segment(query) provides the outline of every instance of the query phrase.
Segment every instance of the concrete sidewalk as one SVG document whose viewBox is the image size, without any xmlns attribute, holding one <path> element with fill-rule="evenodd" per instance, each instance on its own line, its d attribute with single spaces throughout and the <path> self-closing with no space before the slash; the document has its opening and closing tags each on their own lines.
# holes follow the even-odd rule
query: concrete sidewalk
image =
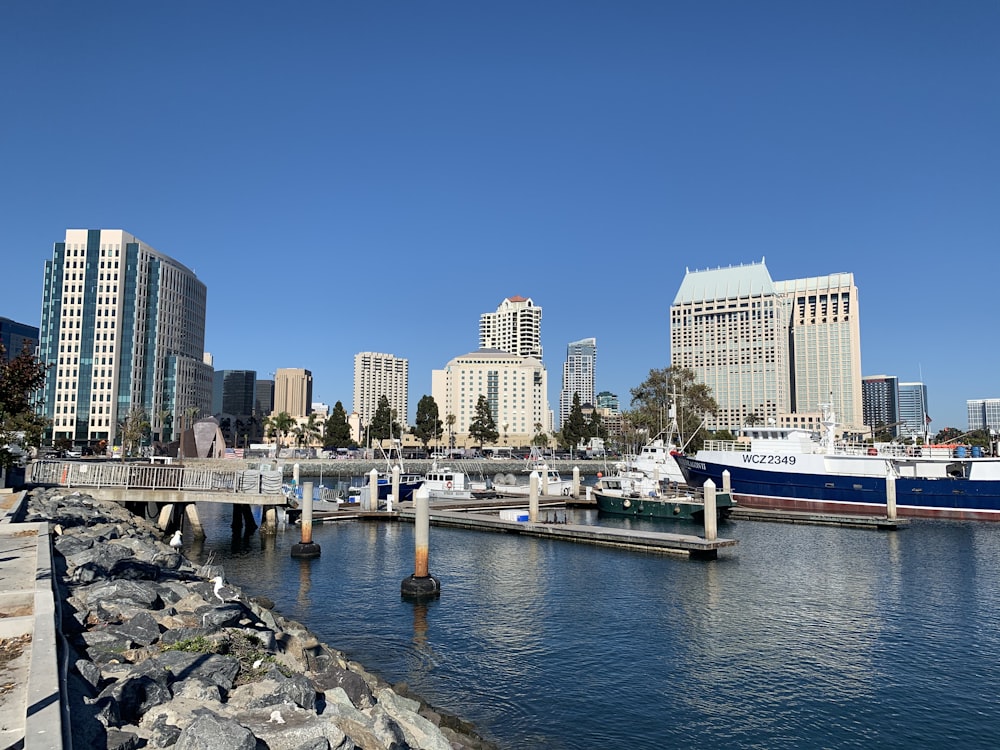
<svg viewBox="0 0 1000 750">
<path fill-rule="evenodd" d="M 0 492 L 0 748 L 63 749 L 62 698 L 60 688 L 49 525 L 45 523 L 11 523 L 19 504 L 24 502 L 24 493 Z"/>
</svg>

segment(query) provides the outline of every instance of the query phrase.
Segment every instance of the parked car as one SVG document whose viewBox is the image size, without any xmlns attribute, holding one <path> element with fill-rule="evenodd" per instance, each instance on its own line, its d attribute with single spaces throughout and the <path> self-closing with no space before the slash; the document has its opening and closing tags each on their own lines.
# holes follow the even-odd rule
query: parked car
<svg viewBox="0 0 1000 750">
<path fill-rule="evenodd" d="M 65 456 L 69 458 L 77 458 L 82 457 L 82 449 L 74 448 L 65 450 Z"/>
</svg>

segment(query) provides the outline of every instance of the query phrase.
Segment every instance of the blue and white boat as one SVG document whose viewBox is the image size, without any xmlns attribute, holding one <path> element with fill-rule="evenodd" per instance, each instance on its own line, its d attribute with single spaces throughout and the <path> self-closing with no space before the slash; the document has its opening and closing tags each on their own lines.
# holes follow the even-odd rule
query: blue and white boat
<svg viewBox="0 0 1000 750">
<path fill-rule="evenodd" d="M 784 509 L 837 513 L 887 514 L 887 488 L 891 478 L 895 487 L 897 515 L 906 516 L 1000 521 L 1000 457 L 983 455 L 983 450 L 964 445 L 920 446 L 894 444 L 848 445 L 835 440 L 836 421 L 831 407 L 824 404 L 821 435 L 795 428 L 767 427 L 748 427 L 738 441 L 709 441 L 694 455 L 675 457 L 690 487 L 701 487 L 709 478 L 722 490 L 723 472 L 728 471 L 733 497 L 744 507 Z"/>
</svg>

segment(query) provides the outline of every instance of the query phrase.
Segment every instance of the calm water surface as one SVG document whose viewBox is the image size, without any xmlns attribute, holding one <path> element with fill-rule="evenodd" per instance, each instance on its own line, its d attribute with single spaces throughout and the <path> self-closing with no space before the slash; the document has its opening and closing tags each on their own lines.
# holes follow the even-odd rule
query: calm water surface
<svg viewBox="0 0 1000 750">
<path fill-rule="evenodd" d="M 899 533 L 749 522 L 723 524 L 719 534 L 740 542 L 712 563 L 489 533 L 431 528 L 430 571 L 443 583 L 441 599 L 421 606 L 400 599 L 400 582 L 414 570 L 412 524 L 348 522 L 313 527 L 323 555 L 312 561 L 293 560 L 289 552 L 300 532 L 291 526 L 271 542 L 254 535 L 246 548 L 229 540 L 229 507 L 200 507 L 209 539 L 189 556 L 223 563 L 229 580 L 275 601 L 278 610 L 390 682 L 404 681 L 432 704 L 474 722 L 483 733 L 506 748 L 685 747 L 792 748 L 1000 747 L 1000 597 L 1000 525 L 917 521 Z M 642 527 L 690 533 L 698 527 L 648 522 Z M 577 521 L 614 524 L 592 511 L 578 511 Z"/>
</svg>

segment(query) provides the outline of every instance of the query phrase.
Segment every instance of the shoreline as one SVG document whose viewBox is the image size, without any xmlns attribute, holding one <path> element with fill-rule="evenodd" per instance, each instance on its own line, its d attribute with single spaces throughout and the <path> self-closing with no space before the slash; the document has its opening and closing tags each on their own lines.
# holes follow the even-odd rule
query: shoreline
<svg viewBox="0 0 1000 750">
<path fill-rule="evenodd" d="M 482 737 L 468 721 L 440 711 L 410 692 L 405 682 L 392 685 L 323 642 L 300 623 L 282 616 L 266 596 L 249 594 L 225 582 L 222 565 L 197 565 L 166 544 L 158 528 L 119 505 L 60 488 L 34 488 L 28 492 L 26 521 L 50 523 L 61 643 L 70 667 L 64 687 L 74 739 L 95 747 L 169 747 L 253 750 L 262 741 L 269 750 L 415 748 L 430 750 L 500 750 L 498 745 Z"/>
</svg>

